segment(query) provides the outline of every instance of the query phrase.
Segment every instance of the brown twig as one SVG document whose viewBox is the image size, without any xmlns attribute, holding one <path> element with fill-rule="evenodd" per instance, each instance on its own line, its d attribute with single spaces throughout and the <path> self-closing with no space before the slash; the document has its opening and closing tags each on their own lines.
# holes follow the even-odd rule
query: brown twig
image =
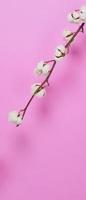
<svg viewBox="0 0 86 200">
<path fill-rule="evenodd" d="M 25 109 L 20 110 L 18 114 L 19 116 L 22 112 L 22 119 L 23 119 L 28 108 L 30 104 L 34 98 L 36 93 L 38 93 L 41 88 L 45 87 L 45 84 L 46 82 L 49 87 L 49 79 L 54 69 L 56 64 L 56 60 L 54 59 L 52 60 L 46 61 L 45 64 L 49 63 L 53 63 L 51 69 L 49 73 L 45 79 L 37 89 L 31 97 L 28 102 L 24 108 Z M 75 33 L 74 31 L 74 33 L 70 40 L 66 43 L 65 48 L 68 49 L 69 49 L 69 48 L 71 44 L 74 40 L 78 34 L 80 32 L 84 32 L 84 27 L 85 23 L 82 23 L 76 31 Z"/>
</svg>

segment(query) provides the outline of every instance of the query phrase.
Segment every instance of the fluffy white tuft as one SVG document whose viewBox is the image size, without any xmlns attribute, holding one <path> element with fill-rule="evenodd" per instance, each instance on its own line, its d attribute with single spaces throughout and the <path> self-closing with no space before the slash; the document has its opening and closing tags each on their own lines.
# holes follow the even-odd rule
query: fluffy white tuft
<svg viewBox="0 0 86 200">
<path fill-rule="evenodd" d="M 35 96 L 39 97 L 43 97 L 46 93 L 46 90 L 44 88 L 40 88 L 40 89 L 36 94 L 35 92 L 37 92 L 35 91 L 39 88 L 40 84 L 41 83 L 36 83 L 32 85 L 31 90 L 32 95 L 34 95 L 34 92 L 35 94 Z"/>
<path fill-rule="evenodd" d="M 20 125 L 22 122 L 22 116 L 20 114 L 18 117 L 18 112 L 17 111 L 13 111 L 9 113 L 8 117 L 8 121 L 13 123 L 17 125 Z"/>
<path fill-rule="evenodd" d="M 58 61 L 62 60 L 65 55 L 66 55 L 67 51 L 64 45 L 63 44 L 58 46 L 57 46 L 55 54 L 55 58 L 57 62 Z"/>
</svg>

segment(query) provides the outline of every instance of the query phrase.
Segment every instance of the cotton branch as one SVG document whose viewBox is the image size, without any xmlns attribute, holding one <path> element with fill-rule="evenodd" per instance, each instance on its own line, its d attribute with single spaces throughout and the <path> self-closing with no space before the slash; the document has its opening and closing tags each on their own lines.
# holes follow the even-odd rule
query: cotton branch
<svg viewBox="0 0 86 200">
<path fill-rule="evenodd" d="M 38 84 L 34 84 L 32 87 L 32 95 L 27 103 L 23 109 L 22 109 L 18 112 L 15 111 L 10 113 L 9 120 L 16 124 L 17 127 L 22 123 L 23 119 L 28 108 L 35 97 L 36 96 L 40 97 L 44 96 L 46 92 L 45 88 L 48 86 L 49 86 L 49 80 L 56 65 L 58 61 L 59 61 L 65 57 L 69 52 L 69 49 L 72 43 L 79 33 L 80 32 L 84 33 L 84 27 L 86 20 L 86 7 L 83 7 L 79 10 L 77 10 L 72 13 L 70 13 L 68 17 L 69 21 L 73 23 L 77 23 L 80 24 L 80 25 L 76 31 L 77 32 L 72 32 L 68 30 L 65 30 L 63 34 L 63 35 L 67 41 L 65 45 L 59 45 L 56 50 L 55 54 L 55 58 L 51 60 L 47 61 L 43 62 L 45 61 L 40 62 L 35 69 L 36 74 L 39 75 L 44 75 L 45 77 L 45 78 L 42 83 Z"/>
</svg>

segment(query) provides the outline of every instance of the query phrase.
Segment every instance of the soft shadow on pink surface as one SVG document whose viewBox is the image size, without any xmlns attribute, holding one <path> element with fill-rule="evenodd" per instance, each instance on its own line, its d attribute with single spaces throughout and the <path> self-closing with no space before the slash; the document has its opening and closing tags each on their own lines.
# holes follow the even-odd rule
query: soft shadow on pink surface
<svg viewBox="0 0 86 200">
<path fill-rule="evenodd" d="M 4 186 L 5 188 L 6 184 L 8 184 L 11 179 L 11 173 L 9 164 L 6 160 L 5 157 L 3 161 L 3 159 L 0 159 L 0 192 L 2 188 L 3 189 Z"/>
<path fill-rule="evenodd" d="M 31 134 L 30 128 L 28 126 L 28 131 L 25 131 L 27 132 L 20 130 L 22 131 L 18 130 L 18 135 L 14 135 L 14 136 L 11 141 L 12 145 L 12 150 L 13 150 L 15 155 L 20 156 L 27 156 L 28 153 L 28 157 L 30 153 L 31 155 L 31 141 L 29 136 L 27 135 Z M 16 129 L 15 133 L 17 131 Z"/>
</svg>

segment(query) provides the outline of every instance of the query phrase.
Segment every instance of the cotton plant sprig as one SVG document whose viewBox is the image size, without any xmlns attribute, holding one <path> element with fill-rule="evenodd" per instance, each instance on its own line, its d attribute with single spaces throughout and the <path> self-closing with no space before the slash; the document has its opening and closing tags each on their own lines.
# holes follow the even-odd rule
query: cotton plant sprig
<svg viewBox="0 0 86 200">
<path fill-rule="evenodd" d="M 86 6 L 83 6 L 79 9 L 74 11 L 68 15 L 68 21 L 72 23 L 79 24 L 79 25 L 78 29 L 74 32 L 70 30 L 65 29 L 63 32 L 63 36 L 65 39 L 65 45 L 63 44 L 57 46 L 55 53 L 54 59 L 47 61 L 43 61 L 39 62 L 34 70 L 35 74 L 39 76 L 43 76 L 45 77 L 43 82 L 41 83 L 34 83 L 31 88 L 31 92 L 32 94 L 30 98 L 25 107 L 18 112 L 19 111 L 13 111 L 9 113 L 9 115 L 8 120 L 13 123 L 18 127 L 21 123 L 22 124 L 25 114 L 30 104 L 34 98 L 35 96 L 40 98 L 46 95 L 46 87 L 49 86 L 49 80 L 52 73 L 57 63 L 58 62 L 64 58 L 69 52 L 69 51 L 71 44 L 74 40 L 80 31 L 84 33 L 84 26 L 86 22 Z"/>
</svg>

